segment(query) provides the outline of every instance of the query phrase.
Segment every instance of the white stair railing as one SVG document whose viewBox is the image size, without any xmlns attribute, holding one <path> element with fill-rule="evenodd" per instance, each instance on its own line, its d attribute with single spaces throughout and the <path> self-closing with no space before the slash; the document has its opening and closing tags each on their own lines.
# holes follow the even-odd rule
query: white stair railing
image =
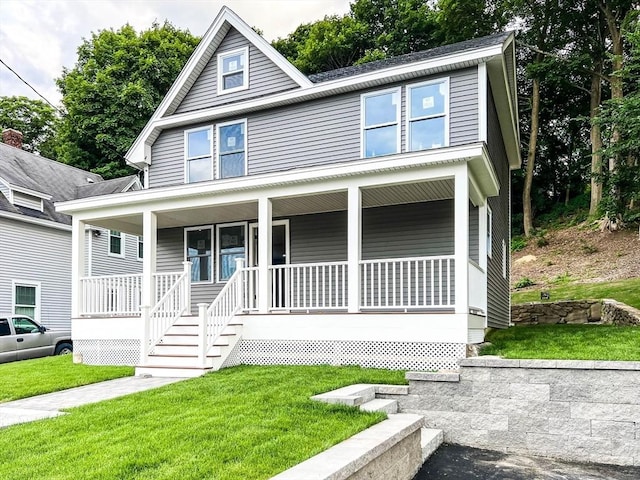
<svg viewBox="0 0 640 480">
<path fill-rule="evenodd" d="M 200 307 L 200 330 L 199 355 L 201 364 L 205 364 L 207 352 L 213 345 L 233 318 L 244 306 L 244 285 L 246 281 L 246 273 L 244 270 L 244 259 L 236 258 L 236 269 L 223 288 L 206 310 L 205 318 L 202 318 L 202 313 L 204 309 Z"/>
<path fill-rule="evenodd" d="M 145 324 L 145 344 L 150 347 L 152 352 L 154 346 L 158 343 L 172 325 L 184 314 L 190 310 L 190 298 L 191 262 L 183 262 L 184 270 L 177 278 L 171 287 L 166 290 L 166 291 L 152 308 L 142 308 L 142 314 Z"/>
<path fill-rule="evenodd" d="M 451 255 L 444 256 L 367 260 L 361 262 L 362 308 L 389 309 L 413 309 L 448 308 L 455 305 L 455 257 Z"/>
</svg>

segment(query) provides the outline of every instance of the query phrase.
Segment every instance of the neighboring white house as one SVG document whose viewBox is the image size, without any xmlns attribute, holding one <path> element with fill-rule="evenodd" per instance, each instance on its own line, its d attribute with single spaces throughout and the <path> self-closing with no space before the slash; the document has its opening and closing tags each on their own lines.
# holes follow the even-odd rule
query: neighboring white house
<svg viewBox="0 0 640 480">
<path fill-rule="evenodd" d="M 122 192 L 139 189 L 140 183 L 136 175 L 104 182 L 103 177 L 21 150 L 22 135 L 14 130 L 8 129 L 3 132 L 4 143 L 0 143 L 0 311 L 26 314 L 52 328 L 71 328 L 71 266 L 72 249 L 70 216 L 55 211 L 53 203 L 109 193 Z M 87 256 L 84 262 L 86 275 L 105 275 L 124 272 L 133 274 L 142 272 L 142 262 L 137 253 L 142 250 L 138 243 L 138 237 L 87 225 L 84 235 Z"/>
<path fill-rule="evenodd" d="M 470 343 L 483 342 L 485 327 L 504 328 L 509 322 L 510 170 L 520 167 L 519 140 L 513 33 L 500 34 L 306 77 L 229 9 L 224 6 L 166 96 L 127 154 L 127 162 L 145 172 L 144 190 L 58 203 L 58 211 L 73 215 L 73 332 L 75 344 L 87 363 L 134 363 L 140 373 L 159 375 L 198 375 L 208 370 L 240 363 L 325 363 L 420 369 L 454 368 Z M 141 300 L 135 280 L 124 272 L 111 278 L 83 278 L 86 259 L 83 233 L 88 223 L 145 237 Z M 103 298 L 114 299 L 106 313 Z"/>
</svg>

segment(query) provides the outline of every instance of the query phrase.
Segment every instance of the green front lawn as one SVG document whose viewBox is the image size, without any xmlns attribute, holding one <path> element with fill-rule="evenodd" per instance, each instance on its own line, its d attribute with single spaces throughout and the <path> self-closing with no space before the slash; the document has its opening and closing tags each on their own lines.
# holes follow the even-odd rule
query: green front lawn
<svg viewBox="0 0 640 480">
<path fill-rule="evenodd" d="M 519 359 L 562 359 L 585 360 L 611 360 L 640 361 L 640 327 L 621 327 L 606 325 L 533 325 L 529 326 L 516 326 L 503 330 L 492 330 L 485 339 L 493 345 L 481 349 L 481 355 L 499 355 L 506 358 Z"/>
<path fill-rule="evenodd" d="M 18 399 L 62 390 L 121 377 L 133 375 L 133 367 L 93 366 L 72 363 L 72 355 L 57 356 L 13 362 L 0 365 L 0 403 Z"/>
<path fill-rule="evenodd" d="M 540 302 L 540 291 L 546 291 L 550 292 L 550 301 L 593 299 L 611 298 L 637 308 L 640 308 L 640 278 L 629 279 L 612 282 L 588 283 L 580 283 L 564 284 L 547 288 L 536 288 L 524 291 L 516 291 L 511 294 L 512 303 L 517 304 L 531 302 Z"/>
<path fill-rule="evenodd" d="M 14 480 L 39 478 L 56 479 L 193 479 L 238 480 L 266 479 L 380 421 L 385 415 L 380 413 L 364 413 L 350 407 L 322 404 L 308 399 L 312 395 L 355 383 L 404 383 L 404 372 L 344 367 L 314 366 L 239 366 L 157 389 L 70 410 L 71 414 L 53 419 L 9 427 L 0 431 L 0 477 Z"/>
</svg>

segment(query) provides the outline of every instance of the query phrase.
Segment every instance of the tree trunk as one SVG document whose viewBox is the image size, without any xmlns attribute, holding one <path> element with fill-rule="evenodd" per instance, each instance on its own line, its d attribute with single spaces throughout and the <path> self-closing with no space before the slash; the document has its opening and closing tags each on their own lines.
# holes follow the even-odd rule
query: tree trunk
<svg viewBox="0 0 640 480">
<path fill-rule="evenodd" d="M 533 228 L 533 220 L 531 202 L 531 193 L 535 160 L 537 141 L 539 117 L 540 99 L 540 81 L 537 77 L 533 79 L 532 95 L 531 130 L 528 150 L 525 181 L 523 195 L 523 215 L 524 233 L 526 237 L 532 236 Z"/>
<path fill-rule="evenodd" d="M 591 151 L 591 182 L 590 215 L 596 215 L 599 204 L 602 198 L 602 156 L 601 152 L 602 146 L 602 139 L 600 126 L 594 121 L 598 113 L 598 108 L 601 102 L 601 79 L 600 74 L 602 66 L 599 62 L 595 67 L 595 71 L 592 75 L 590 94 L 590 113 L 591 127 L 590 131 Z"/>
</svg>

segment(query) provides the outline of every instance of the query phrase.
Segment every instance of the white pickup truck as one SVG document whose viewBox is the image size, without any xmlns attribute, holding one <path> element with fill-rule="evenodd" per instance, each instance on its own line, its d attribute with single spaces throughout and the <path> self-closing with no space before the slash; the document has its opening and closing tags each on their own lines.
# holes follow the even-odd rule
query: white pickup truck
<svg viewBox="0 0 640 480">
<path fill-rule="evenodd" d="M 73 350 L 70 330 L 59 330 L 49 329 L 27 316 L 16 314 L 0 314 L 0 364 L 12 361 L 42 357 L 52 355 L 69 354 Z"/>
</svg>

